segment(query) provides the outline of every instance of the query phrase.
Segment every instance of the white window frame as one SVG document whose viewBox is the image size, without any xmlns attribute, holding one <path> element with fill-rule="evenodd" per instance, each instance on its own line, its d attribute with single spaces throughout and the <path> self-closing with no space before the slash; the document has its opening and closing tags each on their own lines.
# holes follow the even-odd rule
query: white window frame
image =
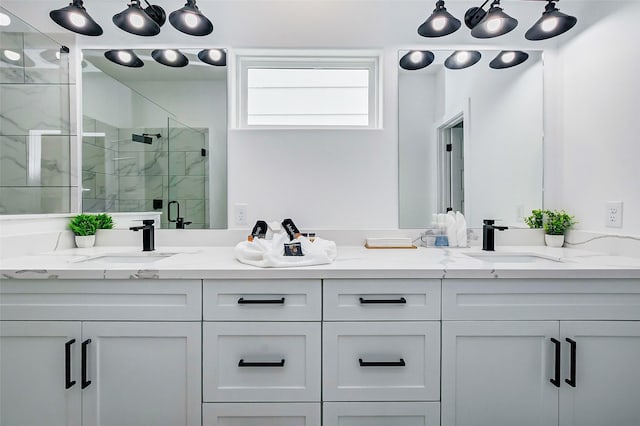
<svg viewBox="0 0 640 426">
<path fill-rule="evenodd" d="M 381 109 L 382 105 L 381 74 L 381 53 L 376 51 L 367 51 L 315 52 L 311 55 L 307 52 L 249 52 L 245 53 L 237 52 L 235 56 L 236 79 L 235 90 L 235 127 L 241 129 L 376 129 L 381 128 Z M 367 69 L 369 73 L 369 88 L 368 125 L 248 125 L 248 72 L 249 68 L 283 68 L 290 69 L 294 68 L 311 69 Z"/>
</svg>

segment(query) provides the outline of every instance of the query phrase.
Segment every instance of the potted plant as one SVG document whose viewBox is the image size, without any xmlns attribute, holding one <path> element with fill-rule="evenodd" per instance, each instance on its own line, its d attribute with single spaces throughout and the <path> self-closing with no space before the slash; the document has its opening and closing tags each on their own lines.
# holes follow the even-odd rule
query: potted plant
<svg viewBox="0 0 640 426">
<path fill-rule="evenodd" d="M 545 210 L 537 209 L 533 209 L 531 216 L 524 218 L 524 221 L 530 228 L 537 229 L 543 228 L 544 222 L 544 218 Z"/>
<path fill-rule="evenodd" d="M 113 220 L 111 216 L 105 213 L 101 213 L 103 214 L 99 214 L 95 215 L 96 220 L 97 224 L 97 229 L 113 229 Z"/>
<path fill-rule="evenodd" d="M 564 235 L 566 231 L 576 224 L 575 218 L 567 213 L 563 210 L 557 210 L 551 211 L 549 210 L 544 212 L 544 222 L 543 226 L 545 233 L 545 243 L 551 247 L 562 247 L 564 243 Z"/>
<path fill-rule="evenodd" d="M 69 227 L 75 235 L 75 243 L 78 248 L 85 248 L 92 247 L 95 243 L 95 235 L 97 228 L 97 223 L 96 216 L 87 214 L 81 214 L 70 218 Z"/>
</svg>

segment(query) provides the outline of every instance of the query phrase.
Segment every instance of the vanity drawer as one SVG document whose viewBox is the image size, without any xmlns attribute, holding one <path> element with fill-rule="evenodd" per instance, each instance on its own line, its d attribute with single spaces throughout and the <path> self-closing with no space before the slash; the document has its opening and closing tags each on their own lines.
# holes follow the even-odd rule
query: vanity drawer
<svg viewBox="0 0 640 426">
<path fill-rule="evenodd" d="M 324 281 L 323 295 L 324 299 L 324 319 L 328 321 L 381 320 L 440 320 L 440 310 L 441 280 L 393 279 L 329 279 Z"/>
<path fill-rule="evenodd" d="M 343 323 L 337 322 L 323 324 L 323 400 L 328 401 L 433 401 L 439 400 L 440 378 L 440 322 L 410 322 L 396 323 L 380 322 L 358 323 Z"/>
<path fill-rule="evenodd" d="M 298 401 L 311 402 L 320 400 L 320 358 L 321 346 L 320 323 L 267 322 L 263 323 L 203 323 L 203 381 L 204 401 L 212 402 L 256 401 L 260 402 L 279 401 Z"/>
<path fill-rule="evenodd" d="M 125 321 L 129 320 L 162 321 L 200 321 L 202 316 L 201 280 L 37 280 L 0 280 L 0 319 L 5 320 L 110 320 Z"/>
<path fill-rule="evenodd" d="M 203 426 L 268 426 L 272 425 L 283 426 L 321 426 L 320 415 L 320 403 L 204 403 L 203 408 Z"/>
<path fill-rule="evenodd" d="M 636 279 L 444 279 L 443 284 L 442 308 L 444 320 L 640 320 L 640 280 Z"/>
<path fill-rule="evenodd" d="M 435 402 L 330 402 L 323 404 L 323 426 L 440 426 L 440 404 Z"/>
<path fill-rule="evenodd" d="M 205 321 L 321 321 L 321 282 L 317 280 L 205 280 L 203 290 L 203 316 Z"/>
</svg>

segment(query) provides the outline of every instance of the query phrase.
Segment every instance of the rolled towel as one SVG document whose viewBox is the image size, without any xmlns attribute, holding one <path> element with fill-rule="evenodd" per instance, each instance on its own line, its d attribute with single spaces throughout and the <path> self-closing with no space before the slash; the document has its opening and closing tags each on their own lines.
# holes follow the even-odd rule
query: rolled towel
<svg viewBox="0 0 640 426">
<path fill-rule="evenodd" d="M 466 220 L 463 214 L 459 211 L 455 213 L 456 223 L 456 231 L 458 247 L 468 247 L 468 243 L 467 228 Z"/>
<path fill-rule="evenodd" d="M 449 247 L 458 247 L 459 244 L 457 236 L 456 217 L 455 213 L 451 210 L 446 216 L 446 233 L 448 237 Z"/>
</svg>

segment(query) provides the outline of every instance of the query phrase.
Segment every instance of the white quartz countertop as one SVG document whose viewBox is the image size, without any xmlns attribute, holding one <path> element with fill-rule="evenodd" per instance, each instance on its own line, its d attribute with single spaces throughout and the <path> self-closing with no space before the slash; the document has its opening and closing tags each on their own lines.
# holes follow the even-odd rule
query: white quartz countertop
<svg viewBox="0 0 640 426">
<path fill-rule="evenodd" d="M 172 254 L 168 257 L 159 257 L 152 262 L 138 261 L 139 257 L 146 255 L 137 247 L 116 247 L 111 246 L 86 249 L 70 249 L 0 260 L 0 277 L 7 279 L 213 279 L 360 278 L 640 278 L 640 258 L 613 256 L 585 250 L 539 246 L 509 246 L 501 247 L 490 253 L 474 248 L 369 249 L 362 247 L 338 246 L 338 256 L 332 264 L 315 266 L 280 268 L 261 268 L 243 264 L 235 259 L 233 247 L 157 247 L 153 255 Z M 123 256 L 126 261 L 102 261 L 101 256 Z M 484 256 L 499 256 L 495 261 Z M 480 255 L 482 259 L 470 257 Z"/>
</svg>

